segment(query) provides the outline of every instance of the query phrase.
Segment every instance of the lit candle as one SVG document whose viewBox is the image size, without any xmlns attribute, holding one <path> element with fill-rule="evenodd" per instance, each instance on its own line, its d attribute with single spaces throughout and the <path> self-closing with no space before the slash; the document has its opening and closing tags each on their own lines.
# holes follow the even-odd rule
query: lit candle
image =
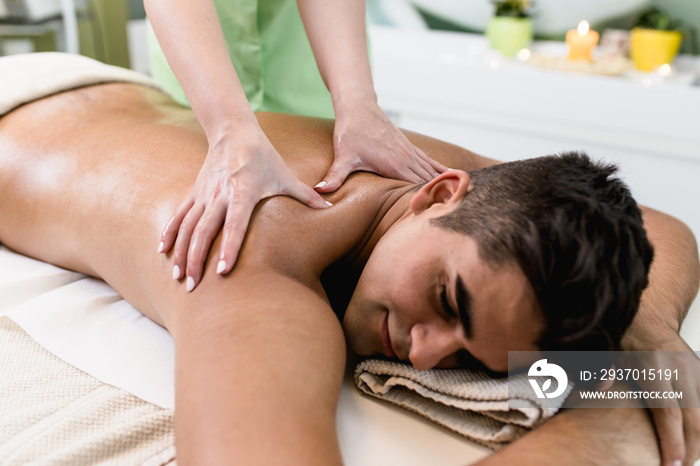
<svg viewBox="0 0 700 466">
<path fill-rule="evenodd" d="M 578 30 L 568 30 L 566 37 L 566 41 L 569 47 L 569 51 L 568 60 L 579 60 L 592 61 L 592 53 L 598 42 L 599 38 L 599 34 L 595 31 L 589 30 L 589 24 L 586 20 L 579 22 Z"/>
<path fill-rule="evenodd" d="M 668 64 L 664 64 L 662 65 L 661 65 L 658 71 L 659 75 L 664 78 L 669 77 L 673 74 L 673 68 Z"/>
</svg>

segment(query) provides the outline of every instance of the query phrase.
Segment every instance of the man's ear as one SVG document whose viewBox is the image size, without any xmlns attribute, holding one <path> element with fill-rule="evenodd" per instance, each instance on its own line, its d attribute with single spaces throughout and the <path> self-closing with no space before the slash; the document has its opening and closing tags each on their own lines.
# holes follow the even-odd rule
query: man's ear
<svg viewBox="0 0 700 466">
<path fill-rule="evenodd" d="M 444 204 L 449 205 L 453 203 L 458 202 L 472 189 L 470 186 L 470 177 L 465 171 L 452 169 L 444 172 L 420 188 L 413 197 L 410 203 L 410 207 L 414 214 L 418 214 L 436 204 Z"/>
</svg>

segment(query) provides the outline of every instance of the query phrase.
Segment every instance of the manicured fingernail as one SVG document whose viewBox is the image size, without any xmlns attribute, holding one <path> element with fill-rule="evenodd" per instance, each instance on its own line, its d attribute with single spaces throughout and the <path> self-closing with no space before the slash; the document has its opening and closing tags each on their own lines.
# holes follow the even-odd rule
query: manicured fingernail
<svg viewBox="0 0 700 466">
<path fill-rule="evenodd" d="M 186 285 L 186 289 L 189 293 L 190 292 L 195 288 L 195 282 L 193 278 L 191 277 L 187 277 Z"/>
<path fill-rule="evenodd" d="M 180 279 L 181 275 L 181 271 L 179 267 L 180 266 L 175 265 L 173 268 L 173 279 L 178 280 Z"/>
<path fill-rule="evenodd" d="M 333 204 L 328 201 L 325 201 L 326 205 L 330 207 L 331 206 L 333 206 Z"/>
<path fill-rule="evenodd" d="M 324 181 L 318 183 L 315 187 L 316 188 L 320 188 L 324 187 L 327 183 L 328 182 L 324 180 Z"/>
<path fill-rule="evenodd" d="M 673 461 L 670 466 L 682 466 L 682 461 L 680 460 L 675 460 L 677 461 Z"/>
<path fill-rule="evenodd" d="M 226 268 L 227 265 L 225 260 L 221 260 L 218 262 L 217 269 L 217 274 L 221 274 Z"/>
<path fill-rule="evenodd" d="M 158 252 L 161 253 L 163 252 L 164 248 L 164 242 L 160 242 L 158 249 Z"/>
</svg>

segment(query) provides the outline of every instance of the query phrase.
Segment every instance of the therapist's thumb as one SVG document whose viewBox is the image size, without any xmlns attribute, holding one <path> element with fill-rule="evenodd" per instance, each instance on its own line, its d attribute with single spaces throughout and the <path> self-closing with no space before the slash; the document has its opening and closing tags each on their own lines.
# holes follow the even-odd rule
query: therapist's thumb
<svg viewBox="0 0 700 466">
<path fill-rule="evenodd" d="M 351 166 L 338 161 L 336 161 L 330 168 L 323 180 L 315 186 L 316 191 L 323 193 L 327 193 L 335 191 L 341 186 L 352 170 Z"/>
<path fill-rule="evenodd" d="M 324 199 L 318 192 L 298 180 L 293 186 L 283 191 L 282 193 L 295 198 L 306 205 L 313 208 L 326 208 L 331 206 L 332 204 Z"/>
</svg>

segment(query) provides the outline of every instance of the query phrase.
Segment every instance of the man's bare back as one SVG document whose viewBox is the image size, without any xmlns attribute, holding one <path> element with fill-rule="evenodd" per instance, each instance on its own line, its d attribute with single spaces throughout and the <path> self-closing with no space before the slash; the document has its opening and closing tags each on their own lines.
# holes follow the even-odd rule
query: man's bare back
<svg viewBox="0 0 700 466">
<path fill-rule="evenodd" d="M 5 228 L 0 227 L 0 240 L 18 251 L 64 267 L 104 278 L 141 310 L 157 321 L 161 320 L 140 296 L 172 287 L 168 260 L 152 255 L 169 214 L 189 191 L 207 151 L 207 141 L 193 114 L 157 91 L 130 84 L 107 84 L 66 92 L 27 105 L 0 119 L 1 147 L 3 155 L 2 187 L 11 197 L 0 206 Z M 408 184 L 360 172 L 346 186 L 326 198 L 335 205 L 326 211 L 314 211 L 287 197 L 272 197 L 258 206 L 235 270 L 266 265 L 314 286 L 320 294 L 319 274 L 330 264 L 351 253 L 381 213 L 382 205 Z M 297 177 L 310 184 L 325 172 L 332 161 L 332 122 L 277 114 L 258 114 L 260 124 Z M 472 169 L 488 164 L 488 160 L 451 145 L 416 135 L 415 139 L 429 154 L 454 167 Z M 208 269 L 212 283 L 222 280 Z M 130 256 L 120 250 L 127 240 Z M 30 218 L 25 213 L 33 208 L 35 213 Z M 10 184 L 18 189 L 5 189 Z"/>
</svg>

